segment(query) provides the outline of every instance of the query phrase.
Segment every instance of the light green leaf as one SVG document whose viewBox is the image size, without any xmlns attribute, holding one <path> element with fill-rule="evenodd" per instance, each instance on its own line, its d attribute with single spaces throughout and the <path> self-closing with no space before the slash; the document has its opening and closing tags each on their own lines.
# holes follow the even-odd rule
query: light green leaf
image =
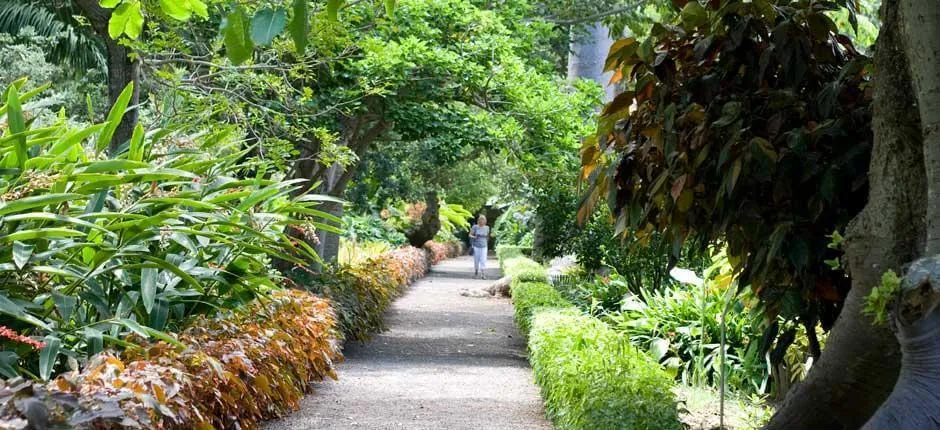
<svg viewBox="0 0 940 430">
<path fill-rule="evenodd" d="M 143 158 L 143 152 L 144 130 L 142 125 L 139 122 L 135 127 L 131 140 L 129 149 L 128 158 L 129 160 L 134 161 L 141 162 Z"/>
<path fill-rule="evenodd" d="M 7 97 L 7 121 L 11 135 L 23 134 L 26 130 L 25 118 L 20 103 L 17 90 L 13 87 L 8 90 Z M 28 158 L 27 144 L 25 135 L 20 135 L 14 139 L 14 147 L 17 160 L 17 165 L 22 171 Z"/>
<path fill-rule="evenodd" d="M 118 5 L 122 0 L 100 0 L 100 4 L 102 8 L 112 9 Z"/>
<path fill-rule="evenodd" d="M 18 231 L 2 237 L 0 237 L 0 241 L 8 242 L 20 240 L 49 239 L 49 238 L 53 239 L 84 236 L 86 233 L 71 229 L 65 228 L 42 228 L 40 229 L 34 229 Z"/>
<path fill-rule="evenodd" d="M 191 17 L 192 11 L 188 0 L 160 0 L 160 4 L 162 11 L 170 17 L 179 21 L 186 21 Z"/>
<path fill-rule="evenodd" d="M 397 0 L 385 0 L 385 6 L 386 14 L 390 17 L 394 17 L 394 12 L 396 1 Z"/>
<path fill-rule="evenodd" d="M 125 88 L 112 106 L 107 118 L 107 124 L 99 135 L 96 144 L 96 151 L 99 155 L 111 142 L 113 135 L 123 118 L 126 110 L 134 93 L 134 82 L 130 82 Z"/>
<path fill-rule="evenodd" d="M 251 39 L 255 44 L 265 46 L 270 45 L 274 38 L 284 30 L 286 23 L 287 15 L 284 9 L 279 8 L 277 9 L 264 9 L 256 13 L 251 22 Z"/>
<path fill-rule="evenodd" d="M 340 8 L 344 2 L 343 0 L 327 0 L 327 9 L 326 7 L 328 17 L 330 20 L 337 21 L 338 19 L 338 13 Z"/>
<path fill-rule="evenodd" d="M 249 34 L 249 21 L 247 16 L 243 7 L 239 5 L 234 8 L 226 17 L 223 21 L 222 26 L 223 40 L 228 58 L 236 65 L 240 64 L 251 58 L 252 53 L 254 46 Z"/>
<path fill-rule="evenodd" d="M 46 381 L 50 379 L 56 363 L 56 359 L 61 349 L 61 341 L 57 336 L 49 335 L 43 339 L 45 346 L 40 352 L 40 360 L 39 365 L 41 378 Z"/>
<path fill-rule="evenodd" d="M 150 339 L 150 335 L 146 328 L 145 328 L 137 322 L 126 318 L 117 319 L 119 323 L 135 333 L 146 339 Z"/>
<path fill-rule="evenodd" d="M 0 216 L 29 209 L 51 205 L 55 205 L 67 201 L 73 200 L 84 197 L 82 194 L 65 193 L 63 194 L 45 194 L 27 197 L 5 203 L 0 203 Z"/>
</svg>

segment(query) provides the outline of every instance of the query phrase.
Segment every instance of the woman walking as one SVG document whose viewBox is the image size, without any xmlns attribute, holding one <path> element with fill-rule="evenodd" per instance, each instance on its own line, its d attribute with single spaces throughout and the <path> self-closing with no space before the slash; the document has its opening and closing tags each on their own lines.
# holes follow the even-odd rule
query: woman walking
<svg viewBox="0 0 940 430">
<path fill-rule="evenodd" d="M 485 216 L 481 214 L 477 220 L 477 224 L 471 227 L 469 236 L 471 240 L 472 253 L 474 258 L 475 277 L 479 277 L 482 279 L 486 279 L 485 273 L 488 248 L 488 238 L 490 229 L 486 224 L 487 221 Z"/>
</svg>

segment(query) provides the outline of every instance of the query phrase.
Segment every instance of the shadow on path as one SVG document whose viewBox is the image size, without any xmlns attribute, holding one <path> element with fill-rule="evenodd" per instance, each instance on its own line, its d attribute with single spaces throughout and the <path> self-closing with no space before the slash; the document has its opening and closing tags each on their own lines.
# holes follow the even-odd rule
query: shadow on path
<svg viewBox="0 0 940 430">
<path fill-rule="evenodd" d="M 300 411 L 281 420 L 269 422 L 264 428 L 271 430 L 311 429 L 551 429 L 550 423 L 545 419 L 540 398 L 525 357 L 525 342 L 514 325 L 510 300 L 493 298 L 469 298 L 458 295 L 461 288 L 486 288 L 499 274 L 495 260 L 489 260 L 488 281 L 473 279 L 473 258 L 465 256 L 443 262 L 433 268 L 430 275 L 411 286 L 405 296 L 395 302 L 386 316 L 388 330 L 375 336 L 371 342 L 346 344 L 346 361 L 339 366 L 339 380 L 317 384 L 313 394 L 305 398 Z"/>
</svg>

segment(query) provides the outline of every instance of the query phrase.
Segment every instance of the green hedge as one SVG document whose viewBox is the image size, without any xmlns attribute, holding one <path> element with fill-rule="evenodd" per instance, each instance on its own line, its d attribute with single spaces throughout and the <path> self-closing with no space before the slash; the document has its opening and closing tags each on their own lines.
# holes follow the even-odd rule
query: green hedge
<svg viewBox="0 0 940 430">
<path fill-rule="evenodd" d="M 676 401 L 672 390 L 674 381 L 653 358 L 633 347 L 628 339 L 597 318 L 583 314 L 548 283 L 522 280 L 527 276 L 545 275 L 545 270 L 535 262 L 526 258 L 515 258 L 506 262 L 506 271 L 515 275 L 511 286 L 516 322 L 528 339 L 531 363 L 549 415 L 557 428 L 574 430 L 641 429 L 680 429 Z"/>
<path fill-rule="evenodd" d="M 501 268 L 505 268 L 504 264 L 509 260 L 518 257 L 523 257 L 531 255 L 532 248 L 527 246 L 505 245 L 498 245 L 496 248 L 496 254 Z"/>
<path fill-rule="evenodd" d="M 511 295 L 513 299 L 515 314 L 515 321 L 525 335 L 527 334 L 530 328 L 532 318 L 537 311 L 547 308 L 564 308 L 573 307 L 573 305 L 563 297 L 560 294 L 555 288 L 548 284 L 543 282 L 534 282 L 516 281 L 515 278 L 511 286 Z"/>
<path fill-rule="evenodd" d="M 675 398 L 672 390 L 674 382 L 653 359 L 630 345 L 629 340 L 598 319 L 581 313 L 573 307 L 562 309 L 544 309 L 537 312 L 531 320 L 529 339 L 530 358 L 537 383 L 541 389 L 548 414 L 558 429 L 590 430 L 625 429 L 680 429 Z"/>
<path fill-rule="evenodd" d="M 526 272 L 533 273 L 541 273 L 543 278 L 545 277 L 546 270 L 542 265 L 526 257 L 516 257 L 503 261 L 503 270 L 505 275 L 515 278 L 519 275 Z"/>
</svg>

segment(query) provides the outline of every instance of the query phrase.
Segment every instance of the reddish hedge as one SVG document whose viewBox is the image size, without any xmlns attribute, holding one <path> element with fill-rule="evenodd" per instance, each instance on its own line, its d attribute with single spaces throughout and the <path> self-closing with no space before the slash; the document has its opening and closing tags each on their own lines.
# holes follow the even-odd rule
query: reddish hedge
<svg viewBox="0 0 940 430">
<path fill-rule="evenodd" d="M 178 341 L 190 347 L 182 351 L 165 342 L 129 348 L 119 355 L 109 351 L 93 357 L 82 372 L 65 374 L 45 386 L 16 379 L 0 384 L 0 420 L 40 428 L 52 425 L 109 428 L 131 427 L 165 429 L 253 428 L 262 420 L 281 416 L 295 409 L 313 381 L 335 376 L 333 363 L 341 358 L 334 313 L 328 301 L 302 290 L 275 291 L 270 297 L 245 308 L 214 319 L 200 318 L 178 336 Z"/>
</svg>

